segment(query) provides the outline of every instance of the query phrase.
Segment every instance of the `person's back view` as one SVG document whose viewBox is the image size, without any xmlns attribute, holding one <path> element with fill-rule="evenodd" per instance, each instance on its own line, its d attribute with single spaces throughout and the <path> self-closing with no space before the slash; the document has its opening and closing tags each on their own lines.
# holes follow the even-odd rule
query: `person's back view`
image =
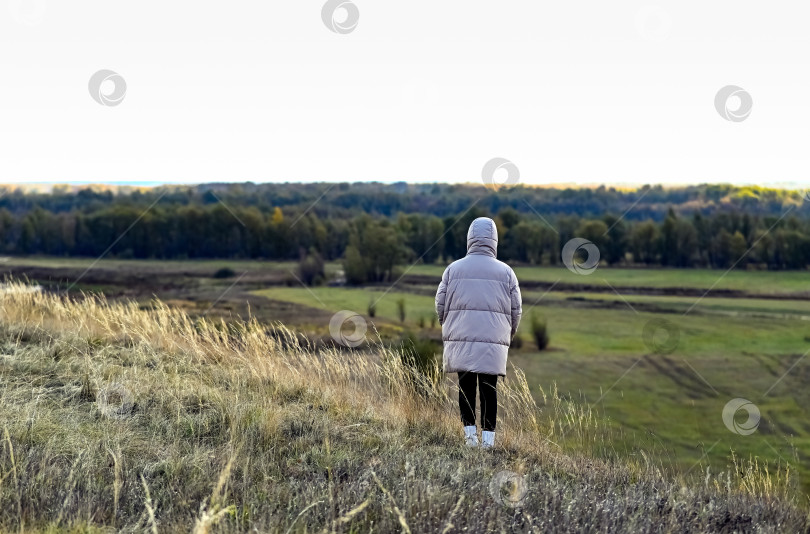
<svg viewBox="0 0 810 534">
<path fill-rule="evenodd" d="M 510 267 L 496 258 L 498 237 L 495 222 L 482 216 L 471 223 L 467 236 L 467 256 L 449 265 L 444 273 L 436 295 L 436 307 L 444 344 L 444 372 L 459 374 L 459 404 L 468 444 L 477 446 L 477 438 L 474 412 L 476 388 L 480 389 L 482 436 L 484 446 L 493 446 L 497 406 L 496 388 L 498 375 L 505 376 L 508 350 L 512 338 L 517 330 L 522 311 L 520 292 L 516 276 Z"/>
</svg>

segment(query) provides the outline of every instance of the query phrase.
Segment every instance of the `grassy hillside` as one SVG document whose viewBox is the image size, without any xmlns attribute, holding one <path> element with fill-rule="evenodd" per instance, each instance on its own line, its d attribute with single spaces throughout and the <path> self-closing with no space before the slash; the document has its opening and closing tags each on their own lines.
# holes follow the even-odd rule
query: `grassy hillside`
<svg viewBox="0 0 810 534">
<path fill-rule="evenodd" d="M 719 531 L 797 532 L 810 530 L 807 504 L 784 471 L 755 460 L 729 458 L 727 468 L 674 479 L 642 450 L 631 460 L 620 460 L 605 451 L 599 459 L 587 453 L 597 448 L 609 452 L 614 431 L 595 411 L 550 394 L 543 410 L 536 405 L 520 369 L 502 388 L 498 447 L 489 451 L 464 448 L 450 379 L 433 380 L 405 365 L 400 353 L 379 346 L 350 353 L 324 347 L 314 351 L 283 327 L 269 328 L 256 322 L 228 324 L 195 319 L 159 303 L 146 310 L 133 303 L 109 303 L 100 297 L 79 300 L 22 291 L 14 285 L 0 293 L 0 419 L 4 424 L 0 453 L 0 531 L 93 531 L 352 532 L 474 532 Z"/>
</svg>

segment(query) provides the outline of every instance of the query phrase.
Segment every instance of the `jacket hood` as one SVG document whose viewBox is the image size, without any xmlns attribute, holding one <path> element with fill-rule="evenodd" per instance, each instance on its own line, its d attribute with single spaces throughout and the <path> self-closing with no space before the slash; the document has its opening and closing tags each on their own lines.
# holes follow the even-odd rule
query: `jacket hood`
<svg viewBox="0 0 810 534">
<path fill-rule="evenodd" d="M 467 233 L 467 254 L 481 254 L 496 257 L 497 253 L 498 236 L 496 225 L 492 219 L 485 217 L 479 217 L 472 222 Z"/>
</svg>

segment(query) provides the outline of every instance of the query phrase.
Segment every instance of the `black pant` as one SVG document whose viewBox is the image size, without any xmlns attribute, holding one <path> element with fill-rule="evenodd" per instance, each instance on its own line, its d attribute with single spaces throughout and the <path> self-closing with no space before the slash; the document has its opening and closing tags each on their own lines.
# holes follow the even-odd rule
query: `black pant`
<svg viewBox="0 0 810 534">
<path fill-rule="evenodd" d="M 480 391 L 481 425 L 484 431 L 494 431 L 496 426 L 497 406 L 497 398 L 496 389 L 498 375 L 469 372 L 459 372 L 459 403 L 462 421 L 465 426 L 475 426 L 475 416 L 476 388 Z"/>
</svg>

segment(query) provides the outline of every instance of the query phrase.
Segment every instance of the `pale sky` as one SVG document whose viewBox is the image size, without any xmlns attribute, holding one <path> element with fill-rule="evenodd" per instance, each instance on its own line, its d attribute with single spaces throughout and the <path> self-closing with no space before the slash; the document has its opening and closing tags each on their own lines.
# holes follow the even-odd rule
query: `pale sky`
<svg viewBox="0 0 810 534">
<path fill-rule="evenodd" d="M 322 20 L 323 0 L 213 2 L 200 0 L 118 2 L 113 1 L 0 0 L 0 182 L 72 182 L 347 181 L 476 182 L 486 161 L 499 156 L 516 164 L 522 183 L 624 184 L 725 182 L 774 186 L 810 186 L 810 36 L 807 31 L 810 2 L 802 1 L 592 1 L 576 2 L 445 0 L 439 2 L 417 1 L 353 0 L 360 17 L 350 33 L 333 33 Z M 116 72 L 127 84 L 121 105 L 106 106 L 94 101 L 87 86 L 92 76 L 103 68 Z M 751 96 L 751 114 L 740 123 L 724 119 L 715 108 L 715 94 L 727 85 L 737 85 Z"/>
</svg>

